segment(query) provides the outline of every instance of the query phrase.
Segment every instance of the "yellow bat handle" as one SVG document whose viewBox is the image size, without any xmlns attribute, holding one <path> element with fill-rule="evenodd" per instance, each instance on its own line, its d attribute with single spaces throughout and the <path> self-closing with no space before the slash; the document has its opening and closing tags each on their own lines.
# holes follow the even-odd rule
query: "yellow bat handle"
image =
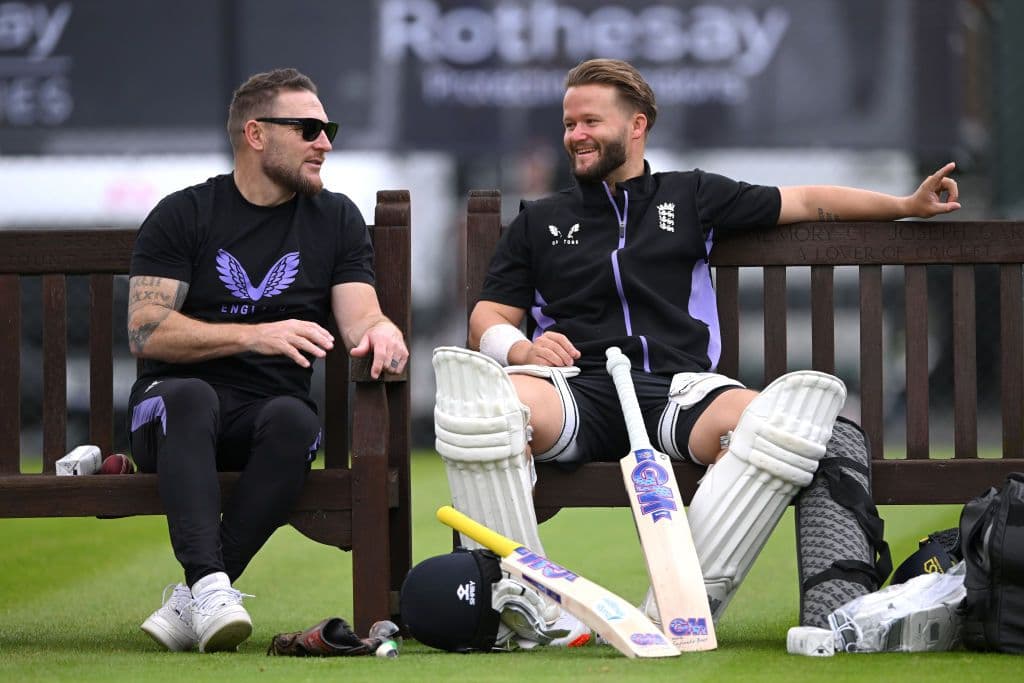
<svg viewBox="0 0 1024 683">
<path fill-rule="evenodd" d="M 515 549 L 522 546 L 522 544 L 505 537 L 472 519 L 450 506 L 441 506 L 436 513 L 437 519 L 446 525 L 464 534 L 503 557 L 510 555 Z"/>
</svg>

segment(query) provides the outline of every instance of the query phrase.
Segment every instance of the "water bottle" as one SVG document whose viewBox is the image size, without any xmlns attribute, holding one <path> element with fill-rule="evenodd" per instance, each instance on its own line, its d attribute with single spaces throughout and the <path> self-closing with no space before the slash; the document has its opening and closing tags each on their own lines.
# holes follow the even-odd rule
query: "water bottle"
<svg viewBox="0 0 1024 683">
<path fill-rule="evenodd" d="M 398 656 L 399 652 L 399 645 L 402 639 L 399 633 L 400 629 L 394 622 L 387 620 L 374 622 L 369 632 L 370 639 L 379 639 L 381 642 L 375 653 L 377 657 L 390 658 L 394 658 Z"/>
</svg>

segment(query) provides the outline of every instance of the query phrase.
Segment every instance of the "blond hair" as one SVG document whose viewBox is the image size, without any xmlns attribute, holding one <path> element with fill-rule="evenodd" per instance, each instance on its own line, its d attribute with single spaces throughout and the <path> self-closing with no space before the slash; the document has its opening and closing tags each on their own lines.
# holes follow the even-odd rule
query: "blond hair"
<svg viewBox="0 0 1024 683">
<path fill-rule="evenodd" d="M 647 133 L 653 128 L 657 115 L 657 109 L 654 92 L 635 67 L 625 61 L 609 59 L 592 59 L 579 64 L 568 72 L 565 83 L 565 88 L 594 84 L 607 85 L 615 88 L 622 102 L 636 112 L 643 113 L 647 119 Z"/>
</svg>

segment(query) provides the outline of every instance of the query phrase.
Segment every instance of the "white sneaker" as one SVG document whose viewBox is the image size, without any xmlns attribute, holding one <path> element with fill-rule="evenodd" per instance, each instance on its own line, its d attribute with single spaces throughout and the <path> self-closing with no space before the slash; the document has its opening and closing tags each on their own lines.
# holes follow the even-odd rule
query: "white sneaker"
<svg viewBox="0 0 1024 683">
<path fill-rule="evenodd" d="M 243 597 L 255 597 L 240 592 L 232 587 L 227 575 L 221 571 L 202 578 L 193 586 L 192 621 L 200 652 L 231 651 L 251 635 L 252 627 L 251 618 L 241 603 Z"/>
<path fill-rule="evenodd" d="M 563 610 L 561 614 L 554 624 L 554 628 L 567 630 L 570 632 L 565 636 L 552 640 L 549 646 L 556 647 L 580 647 L 587 644 L 590 640 L 591 636 L 591 631 L 585 624 L 567 611 Z"/>
<path fill-rule="evenodd" d="M 192 622 L 191 606 L 193 601 L 191 592 L 188 587 L 182 584 L 169 584 L 163 591 L 162 606 L 150 615 L 141 626 L 142 630 L 167 649 L 173 651 L 189 651 L 197 645 L 197 639 Z M 172 592 L 168 598 L 168 591 Z"/>
</svg>

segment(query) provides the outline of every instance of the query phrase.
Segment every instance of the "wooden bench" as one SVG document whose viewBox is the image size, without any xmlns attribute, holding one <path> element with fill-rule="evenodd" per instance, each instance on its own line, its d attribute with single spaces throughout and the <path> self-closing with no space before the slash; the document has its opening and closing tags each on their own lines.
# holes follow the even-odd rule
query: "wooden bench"
<svg viewBox="0 0 1024 683">
<path fill-rule="evenodd" d="M 1022 293 L 1022 263 L 1024 259 L 1024 223 L 1020 222 L 936 222 L 806 223 L 743 234 L 716 244 L 709 259 L 714 267 L 723 347 L 718 371 L 738 378 L 750 361 L 763 362 L 763 386 L 792 368 L 787 368 L 787 266 L 810 268 L 810 329 L 811 369 L 836 373 L 836 319 L 835 270 L 838 265 L 858 267 L 859 340 L 841 339 L 841 344 L 858 348 L 860 378 L 842 377 L 849 385 L 859 378 L 860 422 L 869 439 L 873 461 L 873 494 L 877 504 L 962 504 L 993 485 L 1001 485 L 1009 472 L 1024 471 L 1024 300 Z M 975 266 L 985 264 L 998 268 L 999 290 L 1001 458 L 979 457 L 978 437 Z M 951 409 L 954 424 L 953 457 L 931 450 L 928 357 L 929 333 L 928 268 L 952 266 L 952 291 L 938 293 L 952 300 L 952 345 L 955 386 Z M 617 463 L 590 463 L 571 473 L 539 463 L 535 500 L 539 520 L 548 519 L 561 508 L 629 506 Z M 895 378 L 883 376 L 883 312 L 892 302 L 883 300 L 882 268 L 895 267 L 902 271 L 906 360 L 904 376 L 895 379 L 906 386 L 906 444 L 886 443 L 883 407 L 883 387 Z M 477 300 L 491 255 L 502 229 L 499 192 L 470 191 L 465 238 L 465 298 L 468 314 Z M 740 335 L 757 334 L 741 327 L 740 272 L 752 267 L 763 271 L 763 359 L 739 358 Z M 675 472 L 685 499 L 691 498 L 703 469 L 677 463 Z"/>
<path fill-rule="evenodd" d="M 155 473 L 126 476 L 55 476 L 55 461 L 67 453 L 68 276 L 87 276 L 89 284 L 89 442 L 110 454 L 115 431 L 128 426 L 114 423 L 113 355 L 115 347 L 127 349 L 126 330 L 114 330 L 114 278 L 127 274 L 136 230 L 36 230 L 0 232 L 0 518 L 163 515 Z M 411 562 L 410 473 L 410 394 L 406 375 L 372 381 L 364 359 L 351 361 L 342 349 L 327 355 L 322 418 L 324 423 L 323 468 L 313 470 L 289 523 L 312 540 L 353 552 L 353 616 L 358 632 L 366 632 L 374 621 L 398 615 L 398 591 Z M 408 191 L 382 191 L 377 194 L 375 225 L 370 228 L 375 250 L 377 288 L 384 312 L 408 335 L 410 330 L 410 212 Z M 23 278 L 41 277 L 43 339 L 42 474 L 21 472 L 21 298 Z M 239 474 L 221 473 L 222 498 L 227 498 Z"/>
</svg>

